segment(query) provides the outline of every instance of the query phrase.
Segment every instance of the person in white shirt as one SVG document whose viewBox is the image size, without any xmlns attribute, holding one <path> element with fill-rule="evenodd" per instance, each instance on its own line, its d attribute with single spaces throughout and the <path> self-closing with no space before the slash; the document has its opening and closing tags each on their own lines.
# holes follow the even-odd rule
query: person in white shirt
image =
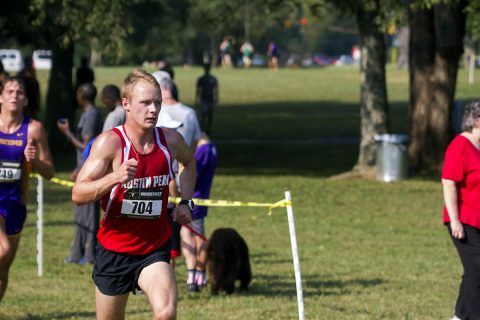
<svg viewBox="0 0 480 320">
<path fill-rule="evenodd" d="M 195 110 L 179 102 L 173 97 L 172 92 L 173 85 L 169 74 L 163 71 L 158 71 L 152 74 L 157 80 L 160 85 L 162 97 L 162 106 L 157 124 L 157 126 L 165 126 L 162 122 L 162 115 L 168 115 L 170 119 L 177 121 L 182 124 L 176 130 L 180 133 L 193 152 L 196 151 L 197 143 L 201 136 L 201 132 L 199 122 Z M 174 223 L 172 238 L 172 260 L 180 254 L 180 241 L 181 243 L 181 252 L 184 256 L 188 273 L 186 285 L 188 291 L 199 291 L 198 287 L 195 283 L 196 253 L 195 235 L 187 228 L 180 228 L 180 225 Z M 182 186 L 173 180 L 169 187 L 171 196 L 177 196 L 181 194 Z M 177 166 L 174 163 L 174 170 L 177 170 Z M 181 242 L 180 240 L 179 233 L 181 236 Z"/>
</svg>

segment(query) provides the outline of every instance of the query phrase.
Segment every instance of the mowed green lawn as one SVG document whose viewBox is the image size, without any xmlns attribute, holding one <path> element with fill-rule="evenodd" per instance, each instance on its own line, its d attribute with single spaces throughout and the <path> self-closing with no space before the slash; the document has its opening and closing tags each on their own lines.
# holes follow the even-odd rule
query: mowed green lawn
<svg viewBox="0 0 480 320">
<path fill-rule="evenodd" d="M 326 68 L 302 70 L 212 70 L 220 81 L 221 103 L 216 113 L 212 137 L 218 144 L 220 160 L 211 198 L 247 201 L 274 202 L 283 198 L 285 189 L 292 192 L 303 288 L 306 319 L 447 319 L 452 314 L 462 268 L 441 221 L 443 203 L 438 177 L 417 178 L 390 184 L 373 181 L 330 181 L 329 176 L 350 169 L 355 162 L 358 150 L 355 140 L 359 131 L 359 74 L 357 68 Z M 249 244 L 253 274 L 253 279 L 249 293 L 211 297 L 209 291 L 187 296 L 184 284 L 186 274 L 182 258 L 178 260 L 176 271 L 179 291 L 178 319 L 294 319 L 298 317 L 295 282 L 286 211 L 278 208 L 269 216 L 264 208 L 210 208 L 206 224 L 208 235 L 217 227 L 235 227 Z M 0 319 L 94 319 L 94 290 L 90 266 L 65 265 L 62 260 L 68 255 L 74 231 L 70 189 L 49 182 L 45 183 L 44 277 L 37 277 L 36 252 L 35 181 L 32 180 L 29 214 L 16 260 L 11 271 L 9 288 L 0 307 Z M 394 132 L 407 132 L 408 74 L 393 67 L 388 69 L 389 93 L 391 104 L 391 124 Z M 176 68 L 176 79 L 182 101 L 192 105 L 196 78 L 202 73 L 200 68 Z M 120 83 L 130 68 L 97 68 L 95 72 L 99 89 L 107 83 Z M 144 296 L 131 296 L 127 308 L 127 319 L 150 319 L 150 311 Z M 458 99 L 465 100 L 476 96 L 480 90 L 478 74 L 473 87 L 465 83 L 467 77 L 463 69 L 459 75 Z M 73 157 L 57 157 L 58 176 L 66 180 Z M 43 88 L 47 74 L 39 73 Z"/>
</svg>

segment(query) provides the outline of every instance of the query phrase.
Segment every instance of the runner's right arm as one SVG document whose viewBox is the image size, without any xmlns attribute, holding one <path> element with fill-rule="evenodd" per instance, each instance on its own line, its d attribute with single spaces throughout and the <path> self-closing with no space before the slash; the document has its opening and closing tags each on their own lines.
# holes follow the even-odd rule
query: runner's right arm
<svg viewBox="0 0 480 320">
<path fill-rule="evenodd" d="M 133 159 L 128 160 L 119 165 L 121 153 L 119 152 L 122 148 L 120 138 L 111 130 L 100 135 L 93 144 L 90 155 L 80 171 L 72 191 L 72 201 L 77 204 L 84 204 L 96 201 L 112 189 L 116 184 L 128 182 L 133 179 L 136 173 L 137 167 L 137 160 Z"/>
</svg>

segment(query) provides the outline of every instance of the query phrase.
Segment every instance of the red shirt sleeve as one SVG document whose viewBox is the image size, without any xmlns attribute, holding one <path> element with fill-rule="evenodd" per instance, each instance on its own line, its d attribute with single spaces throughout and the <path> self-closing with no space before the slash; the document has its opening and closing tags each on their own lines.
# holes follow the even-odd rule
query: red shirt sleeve
<svg viewBox="0 0 480 320">
<path fill-rule="evenodd" d="M 468 169 L 468 158 L 467 154 L 468 144 L 469 143 L 468 139 L 462 136 L 457 136 L 450 144 L 447 149 L 445 155 L 444 163 L 442 173 L 442 179 L 446 179 L 451 180 L 458 182 L 463 181 Z"/>
</svg>

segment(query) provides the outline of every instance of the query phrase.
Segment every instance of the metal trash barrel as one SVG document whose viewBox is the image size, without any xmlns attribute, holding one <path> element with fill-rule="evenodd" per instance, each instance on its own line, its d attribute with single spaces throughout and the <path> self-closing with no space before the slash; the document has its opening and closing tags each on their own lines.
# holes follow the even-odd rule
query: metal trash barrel
<svg viewBox="0 0 480 320">
<path fill-rule="evenodd" d="M 376 162 L 377 170 L 377 174 L 376 176 L 377 180 L 388 182 L 406 179 L 408 175 L 408 147 L 409 137 L 404 134 L 382 134 L 380 135 L 375 135 L 375 140 L 377 144 Z"/>
</svg>

